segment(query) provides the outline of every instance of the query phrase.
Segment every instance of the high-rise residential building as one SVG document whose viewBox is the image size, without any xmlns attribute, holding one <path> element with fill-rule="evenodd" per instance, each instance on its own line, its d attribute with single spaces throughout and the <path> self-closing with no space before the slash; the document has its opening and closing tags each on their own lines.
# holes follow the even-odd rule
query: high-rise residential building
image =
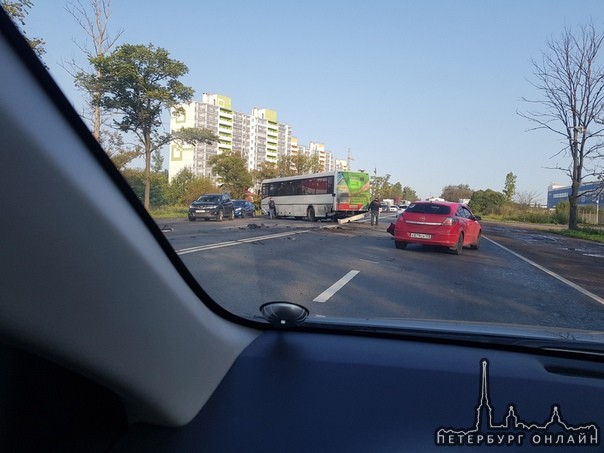
<svg viewBox="0 0 604 453">
<path fill-rule="evenodd" d="M 297 139 L 293 137 L 291 126 L 278 122 L 276 111 L 255 107 L 250 115 L 232 110 L 231 98 L 223 95 L 203 93 L 201 102 L 193 102 L 180 106 L 179 111 L 173 110 L 170 122 L 170 128 L 172 132 L 182 128 L 206 128 L 220 138 L 217 143 L 192 145 L 174 142 L 170 145 L 169 165 L 168 172 L 170 181 L 183 168 L 189 167 L 196 176 L 213 177 L 207 161 L 211 156 L 230 151 L 240 153 L 250 171 L 258 169 L 265 163 L 277 163 L 280 157 L 303 152 L 308 155 L 317 155 L 326 171 L 335 168 L 332 154 L 326 151 L 323 144 L 311 143 L 308 148 L 299 147 Z"/>
<path fill-rule="evenodd" d="M 233 150 L 233 113 L 231 107 L 231 99 L 225 96 L 204 94 L 201 102 L 193 102 L 180 106 L 179 111 L 173 110 L 170 121 L 170 128 L 171 132 L 184 128 L 205 128 L 211 131 L 220 139 L 212 144 L 199 143 L 194 145 L 176 142 L 172 142 L 170 146 L 169 165 L 168 172 L 170 181 L 179 171 L 186 167 L 190 168 L 196 176 L 212 177 L 211 168 L 207 162 L 210 157 L 224 152 Z"/>
</svg>

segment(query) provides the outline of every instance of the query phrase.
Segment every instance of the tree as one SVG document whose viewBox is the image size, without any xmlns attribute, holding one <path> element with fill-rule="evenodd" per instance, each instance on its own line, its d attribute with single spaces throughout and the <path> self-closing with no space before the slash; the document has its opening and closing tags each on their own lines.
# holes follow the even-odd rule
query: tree
<svg viewBox="0 0 604 453">
<path fill-rule="evenodd" d="M 403 191 L 402 184 L 399 182 L 395 182 L 397 183 L 392 184 L 390 188 L 390 192 L 388 197 L 386 198 L 395 199 L 403 199 Z"/>
<path fill-rule="evenodd" d="M 511 201 L 516 191 L 516 183 L 517 177 L 511 172 L 506 175 L 506 176 L 503 193 L 506 197 L 507 201 Z"/>
<path fill-rule="evenodd" d="M 172 205 L 176 205 L 183 204 L 185 194 L 189 186 L 195 178 L 195 176 L 192 171 L 189 167 L 186 167 L 181 170 L 172 178 L 168 191 L 168 202 Z"/>
<path fill-rule="evenodd" d="M 418 197 L 415 191 L 411 188 L 407 186 L 403 187 L 403 192 L 402 196 L 404 200 L 411 201 L 417 200 L 419 198 Z"/>
<path fill-rule="evenodd" d="M 118 170 L 123 171 L 127 164 L 142 154 L 142 150 L 140 148 L 129 149 L 125 146 L 122 135 L 117 131 L 108 131 L 104 133 L 99 142 Z"/>
<path fill-rule="evenodd" d="M 45 43 L 43 39 L 39 38 L 30 38 L 26 36 L 25 25 L 25 18 L 33 4 L 32 0 L 17 0 L 13 1 L 5 0 L 1 0 L 0 4 L 5 11 L 17 26 L 28 42 L 40 60 L 46 52 L 44 48 Z"/>
<path fill-rule="evenodd" d="M 539 193 L 535 191 L 522 191 L 515 193 L 514 200 L 517 204 L 524 206 L 529 206 L 534 205 L 539 197 Z"/>
<path fill-rule="evenodd" d="M 168 180 L 167 175 L 163 172 L 151 173 L 150 178 L 152 182 L 150 193 L 150 207 L 158 207 L 166 204 L 168 193 Z M 146 176 L 144 170 L 127 168 L 122 171 L 122 174 L 134 192 L 141 201 L 145 195 L 146 185 Z"/>
<path fill-rule="evenodd" d="M 381 200 L 388 197 L 384 195 L 389 193 L 391 184 L 389 183 L 390 175 L 388 174 L 382 177 L 375 175 L 370 177 L 371 197 L 373 199 L 377 198 Z"/>
<path fill-rule="evenodd" d="M 185 167 L 176 174 L 169 185 L 167 196 L 167 201 L 172 205 L 188 205 L 194 200 L 204 193 L 216 192 L 218 189 L 210 178 L 195 176 L 190 167 Z"/>
<path fill-rule="evenodd" d="M 486 214 L 490 214 L 496 211 L 496 209 L 506 203 L 506 196 L 502 193 L 489 189 L 485 190 L 480 190 L 473 192 L 468 206 L 476 213 Z"/>
<path fill-rule="evenodd" d="M 188 206 L 191 202 L 195 200 L 201 195 L 205 193 L 215 193 L 219 191 L 219 189 L 216 185 L 211 178 L 207 177 L 200 176 L 196 176 L 190 183 L 186 188 L 183 198 L 183 204 Z"/>
<path fill-rule="evenodd" d="M 303 154 L 297 154 L 295 155 L 288 155 L 280 157 L 280 158 L 277 164 L 277 172 L 280 177 L 317 173 L 323 171 L 323 167 L 317 155 L 308 156 Z"/>
<path fill-rule="evenodd" d="M 126 44 L 119 47 L 108 56 L 89 58 L 95 69 L 95 74 L 78 73 L 78 83 L 103 95 L 93 101 L 119 116 L 114 121 L 114 126 L 122 132 L 134 134 L 142 146 L 145 162 L 145 180 L 144 205 L 148 210 L 151 184 L 151 170 L 152 154 L 175 138 L 169 133 L 160 134 L 158 131 L 162 125 L 162 113 L 164 109 L 177 108 L 178 104 L 190 102 L 193 95 L 193 89 L 182 84 L 178 79 L 188 72 L 187 66 L 183 63 L 169 58 L 168 52 L 161 48 L 156 48 L 152 45 L 134 45 Z"/>
<path fill-rule="evenodd" d="M 271 162 L 265 162 L 260 165 L 258 169 L 254 170 L 252 174 L 255 186 L 260 184 L 263 180 L 275 178 L 279 176 L 277 165 Z"/>
<path fill-rule="evenodd" d="M 76 44 L 89 61 L 93 58 L 101 59 L 111 50 L 123 32 L 121 28 L 112 38 L 108 32 L 108 24 L 111 13 L 111 0 L 90 0 L 90 13 L 80 0 L 67 2 L 66 9 L 74 18 L 92 43 L 92 51 L 85 45 Z M 92 112 L 92 132 L 97 141 L 101 142 L 102 108 L 100 104 L 94 100 L 101 97 L 100 86 L 96 85 L 84 85 L 80 83 L 82 79 L 78 74 L 88 72 L 72 61 L 68 65 L 70 69 L 65 68 L 74 76 L 76 86 L 84 90 L 88 96 L 87 103 Z M 97 67 L 95 76 L 98 80 L 101 75 Z"/>
<path fill-rule="evenodd" d="M 218 136 L 208 129 L 204 128 L 186 128 L 182 127 L 181 129 L 172 132 L 170 139 L 178 144 L 187 144 L 194 145 L 198 143 L 202 143 L 211 144 L 219 140 Z M 175 112 L 181 109 L 176 108 Z"/>
<path fill-rule="evenodd" d="M 472 198 L 473 190 L 466 184 L 460 184 L 458 185 L 448 185 L 443 188 L 440 197 L 447 201 L 454 202 L 459 202 L 459 200 Z"/>
<path fill-rule="evenodd" d="M 212 166 L 212 173 L 219 176 L 218 181 L 223 189 L 227 189 L 233 198 L 244 198 L 247 192 L 252 185 L 252 177 L 247 169 L 245 160 L 238 154 L 233 152 L 228 151 L 217 155 L 211 156 L 208 160 L 208 164 Z"/>
<path fill-rule="evenodd" d="M 594 177 L 602 173 L 597 169 L 602 157 L 602 129 L 604 101 L 604 70 L 597 63 L 604 36 L 596 31 L 593 25 L 581 27 L 581 31 L 577 36 L 569 29 L 565 29 L 560 39 L 547 41 L 547 52 L 542 52 L 541 62 L 532 61 L 536 82 L 531 84 L 543 95 L 541 100 L 522 99 L 539 107 L 539 111 L 517 112 L 535 125 L 531 130 L 547 130 L 560 137 L 564 146 L 553 157 L 560 155 L 570 157 L 568 166 L 555 165 L 554 169 L 561 170 L 571 178 L 571 192 L 569 196 L 569 229 L 577 229 L 577 202 L 582 195 L 579 190 L 585 177 Z"/>
</svg>

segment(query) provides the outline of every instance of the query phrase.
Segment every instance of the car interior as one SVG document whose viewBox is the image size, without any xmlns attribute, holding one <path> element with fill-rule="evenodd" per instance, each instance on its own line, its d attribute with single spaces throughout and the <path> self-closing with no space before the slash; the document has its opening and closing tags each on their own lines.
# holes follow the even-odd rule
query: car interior
<svg viewBox="0 0 604 453">
<path fill-rule="evenodd" d="M 267 306 L 256 321 L 236 316 L 215 303 L 193 277 L 7 15 L 0 8 L 0 178 L 2 205 L 0 256 L 0 451 L 13 451 L 396 452 L 426 452 L 447 449 L 476 451 L 476 447 L 513 447 L 517 450 L 554 446 L 601 452 L 600 428 L 604 426 L 604 365 L 602 344 L 551 330 L 536 331 L 457 323 L 415 321 L 356 323 L 346 320 L 305 318 L 306 310 L 286 303 Z"/>
</svg>

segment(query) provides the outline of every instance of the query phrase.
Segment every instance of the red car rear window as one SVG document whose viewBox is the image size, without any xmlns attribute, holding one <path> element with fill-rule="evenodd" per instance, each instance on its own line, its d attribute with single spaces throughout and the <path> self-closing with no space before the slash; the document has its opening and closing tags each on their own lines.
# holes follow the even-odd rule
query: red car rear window
<svg viewBox="0 0 604 453">
<path fill-rule="evenodd" d="M 450 214 L 450 207 L 443 205 L 428 203 L 421 203 L 416 204 L 412 204 L 406 209 L 406 213 L 412 212 L 417 213 L 429 214 L 446 215 Z"/>
</svg>

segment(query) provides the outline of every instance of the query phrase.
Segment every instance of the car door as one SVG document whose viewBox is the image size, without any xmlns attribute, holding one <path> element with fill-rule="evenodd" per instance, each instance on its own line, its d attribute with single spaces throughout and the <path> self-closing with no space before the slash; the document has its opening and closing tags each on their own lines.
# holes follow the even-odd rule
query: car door
<svg viewBox="0 0 604 453">
<path fill-rule="evenodd" d="M 457 216 L 463 226 L 464 236 L 464 244 L 468 244 L 475 243 L 480 229 L 479 225 L 475 218 L 469 209 L 464 206 L 460 206 L 457 212 Z"/>
</svg>

